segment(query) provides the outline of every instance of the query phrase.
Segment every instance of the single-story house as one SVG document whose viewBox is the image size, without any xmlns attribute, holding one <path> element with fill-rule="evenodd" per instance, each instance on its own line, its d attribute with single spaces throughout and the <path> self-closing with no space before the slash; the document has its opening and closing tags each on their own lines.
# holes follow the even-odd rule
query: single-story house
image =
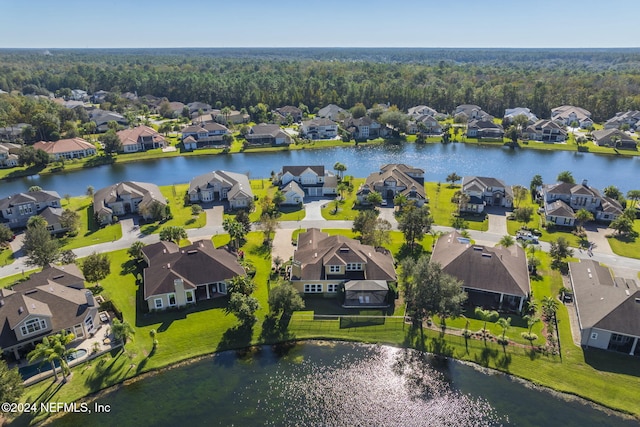
<svg viewBox="0 0 640 427">
<path fill-rule="evenodd" d="M 203 240 L 181 248 L 173 242 L 162 241 L 157 243 L 145 246 L 142 250 L 144 258 L 148 265 L 143 271 L 143 297 L 150 311 L 178 308 L 205 300 L 226 295 L 228 281 L 237 276 L 242 276 L 246 274 L 244 268 L 239 264 L 235 255 L 224 249 L 215 249 L 211 240 Z"/>
<path fill-rule="evenodd" d="M 514 119 L 519 116 L 523 116 L 527 118 L 528 124 L 532 124 L 538 121 L 537 116 L 531 112 L 529 108 L 521 107 L 515 107 L 517 108 L 506 109 L 504 114 L 503 119 L 510 123 L 513 123 Z"/>
<path fill-rule="evenodd" d="M 468 305 L 503 311 L 521 312 L 523 307 L 531 292 L 526 254 L 522 247 L 515 245 L 507 248 L 499 247 L 490 247 L 470 244 L 468 240 L 455 231 L 438 238 L 432 253 L 431 262 L 440 264 L 442 271 L 462 281 L 464 290 L 468 295 Z"/>
<path fill-rule="evenodd" d="M 64 139 L 49 142 L 47 141 L 42 141 L 36 142 L 32 147 L 37 150 L 39 149 L 44 151 L 56 160 L 63 159 L 83 158 L 92 156 L 97 153 L 95 146 L 82 138 L 76 137 L 77 138 Z"/>
<path fill-rule="evenodd" d="M 492 121 L 488 120 L 471 120 L 467 126 L 467 136 L 477 138 L 494 138 L 499 139 L 504 136 L 504 131 L 501 125 L 497 124 Z"/>
<path fill-rule="evenodd" d="M 248 177 L 245 175 L 233 172 L 219 170 L 197 176 L 190 181 L 190 185 L 188 191 L 189 200 L 193 203 L 202 202 L 206 203 L 227 200 L 231 209 L 241 209 L 249 207 L 254 197 Z"/>
<path fill-rule="evenodd" d="M 601 130 L 592 131 L 592 135 L 596 144 L 600 146 L 606 146 L 618 148 L 633 149 L 637 149 L 637 142 L 630 136 L 624 132 L 618 129 L 605 129 Z"/>
<path fill-rule="evenodd" d="M 274 119 L 280 123 L 283 123 L 287 121 L 289 116 L 293 122 L 299 123 L 303 117 L 303 113 L 301 109 L 294 106 L 288 105 L 281 107 L 277 108 L 272 112 Z"/>
<path fill-rule="evenodd" d="M 464 104 L 457 106 L 454 112 L 454 118 L 458 121 L 463 121 L 470 122 L 474 120 L 492 121 L 494 117 L 485 111 L 480 107 L 476 105 L 470 104 Z"/>
<path fill-rule="evenodd" d="M 250 145 L 287 145 L 291 144 L 291 138 L 278 124 L 263 124 L 254 125 L 249 132 L 245 136 L 245 138 Z"/>
<path fill-rule="evenodd" d="M 609 269 L 590 259 L 584 259 L 579 262 L 569 262 L 569 273 L 574 295 L 575 307 L 577 314 L 581 337 L 581 345 L 591 347 L 621 352 L 633 355 L 640 355 L 640 288 L 634 279 L 626 279 L 619 277 L 614 277 Z"/>
</svg>

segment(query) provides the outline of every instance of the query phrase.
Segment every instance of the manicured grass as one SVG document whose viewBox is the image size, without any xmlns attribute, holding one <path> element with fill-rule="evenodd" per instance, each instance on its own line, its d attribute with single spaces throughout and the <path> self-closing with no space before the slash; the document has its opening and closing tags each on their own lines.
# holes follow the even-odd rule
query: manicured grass
<svg viewBox="0 0 640 427">
<path fill-rule="evenodd" d="M 618 255 L 626 257 L 640 259 L 640 237 L 632 238 L 631 237 L 619 236 L 615 234 L 607 237 L 612 250 Z M 634 230 L 636 235 L 640 236 L 640 220 L 634 220 Z"/>
<path fill-rule="evenodd" d="M 68 250 L 117 240 L 122 237 L 122 231 L 119 223 L 107 225 L 102 227 L 95 223 L 91 198 L 87 196 L 80 196 L 78 197 L 73 197 L 67 202 L 64 198 L 61 202 L 62 208 L 76 211 L 80 217 L 78 234 L 73 237 L 64 237 L 60 239 L 61 249 Z"/>
<path fill-rule="evenodd" d="M 356 204 L 357 197 L 356 194 L 360 186 L 365 182 L 365 178 L 354 178 L 350 176 L 345 176 L 345 182 L 350 182 L 353 188 L 353 191 L 344 194 L 344 199 L 339 202 L 338 212 L 335 212 L 335 205 L 334 201 L 327 201 L 326 205 L 322 209 L 322 217 L 328 220 L 353 220 L 357 216 L 360 209 L 360 206 Z"/>
<path fill-rule="evenodd" d="M 434 225 L 451 226 L 455 214 L 457 213 L 458 207 L 452 200 L 456 192 L 460 190 L 460 185 L 452 185 L 448 183 L 439 183 L 427 182 L 425 185 L 426 193 L 429 198 L 429 206 L 431 214 L 434 220 Z M 465 219 L 467 223 L 467 228 L 473 230 L 484 231 L 488 231 L 488 220 L 486 215 L 474 216 L 466 215 Z"/>
<path fill-rule="evenodd" d="M 0 266 L 4 266 L 12 263 L 13 261 L 13 252 L 9 246 L 3 246 L 5 247 L 0 247 Z"/>
<path fill-rule="evenodd" d="M 186 229 L 193 228 L 200 228 L 206 225 L 206 213 L 202 212 L 196 216 L 192 216 L 191 205 L 185 205 L 185 195 L 190 184 L 176 184 L 178 185 L 162 186 L 160 189 L 164 197 L 168 200 L 173 218 L 162 223 L 153 223 L 140 226 L 140 231 L 145 234 L 159 233 L 162 228 L 169 226 L 179 226 Z"/>
</svg>

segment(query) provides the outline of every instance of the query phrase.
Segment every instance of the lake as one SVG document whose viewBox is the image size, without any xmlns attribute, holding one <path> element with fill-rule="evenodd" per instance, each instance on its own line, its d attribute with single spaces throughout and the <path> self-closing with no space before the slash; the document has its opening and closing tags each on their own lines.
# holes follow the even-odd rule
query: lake
<svg viewBox="0 0 640 427">
<path fill-rule="evenodd" d="M 640 172 L 640 159 L 631 157 L 597 155 L 589 153 L 531 150 L 457 143 L 422 145 L 412 144 L 391 145 L 393 144 L 273 152 L 229 154 L 225 155 L 177 157 L 103 166 L 71 172 L 29 177 L 7 181 L 0 181 L 0 198 L 26 190 L 32 185 L 39 185 L 44 189 L 57 191 L 60 195 L 69 194 L 74 196 L 84 194 L 90 184 L 96 189 L 124 180 L 147 181 L 162 185 L 168 185 L 187 182 L 197 175 L 220 169 L 249 174 L 251 178 L 269 178 L 271 171 L 279 172 L 283 165 L 324 165 L 330 169 L 338 160 L 348 166 L 347 174 L 364 178 L 387 163 L 405 163 L 425 169 L 425 181 L 444 181 L 449 173 L 454 172 L 461 176 L 470 175 L 497 177 L 511 185 L 520 184 L 528 187 L 532 177 L 539 173 L 546 182 L 554 182 L 558 172 L 570 170 L 578 183 L 587 178 L 590 185 L 602 189 L 609 185 L 615 185 L 625 192 L 631 189 L 637 189 L 637 181 L 631 179 Z"/>
<path fill-rule="evenodd" d="M 529 426 L 637 426 L 638 422 L 609 414 L 575 399 L 567 400 L 562 396 L 530 387 L 506 375 L 493 372 L 485 372 L 453 360 L 442 360 L 417 351 L 386 346 L 336 342 L 305 342 L 284 350 L 266 346 L 258 348 L 254 354 L 241 356 L 235 352 L 223 352 L 191 364 L 170 369 L 129 384 L 97 398 L 96 403 L 110 406 L 111 412 L 107 414 L 70 414 L 56 421 L 55 425 L 70 426 L 111 426 L 240 425 L 244 426 L 265 425 L 402 426 L 484 426 L 508 425 Z"/>
</svg>

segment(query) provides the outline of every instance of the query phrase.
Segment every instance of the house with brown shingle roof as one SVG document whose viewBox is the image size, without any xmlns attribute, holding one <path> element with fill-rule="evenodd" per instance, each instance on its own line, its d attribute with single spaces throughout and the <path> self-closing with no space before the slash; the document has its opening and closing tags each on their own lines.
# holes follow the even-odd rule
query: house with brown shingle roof
<svg viewBox="0 0 640 427">
<path fill-rule="evenodd" d="M 275 120 L 280 123 L 286 123 L 289 117 L 291 117 L 292 121 L 297 123 L 301 121 L 303 116 L 303 113 L 301 109 L 294 106 L 288 105 L 282 107 L 276 108 L 272 113 Z"/>
<path fill-rule="evenodd" d="M 0 289 L 0 346 L 5 354 L 11 354 L 14 358 L 19 359 L 33 349 L 35 344 L 44 337 L 65 330 L 72 332 L 78 340 L 87 338 L 94 333 L 99 325 L 97 317 L 99 307 L 90 291 L 84 288 L 84 276 L 75 265 L 58 266 L 48 265 L 40 272 L 32 274 L 29 279 L 10 288 Z"/>
<path fill-rule="evenodd" d="M 573 290 L 575 305 L 581 337 L 581 346 L 592 347 L 616 351 L 634 355 L 640 354 L 640 288 L 634 279 L 626 279 L 619 277 L 614 277 L 609 269 L 590 259 L 584 259 L 579 262 L 569 262 L 569 274 Z"/>
<path fill-rule="evenodd" d="M 93 205 L 94 213 L 101 224 L 108 224 L 112 222 L 114 216 L 120 216 L 130 214 L 138 213 L 146 219 L 151 219 L 151 213 L 148 208 L 154 203 L 158 203 L 165 207 L 168 203 L 157 185 L 149 183 L 129 181 L 125 181 L 100 189 L 94 194 L 93 201 Z"/>
<path fill-rule="evenodd" d="M 194 124 L 183 129 L 182 132 L 182 139 L 185 149 L 191 150 L 195 149 L 211 147 L 224 147 L 229 146 L 229 142 L 226 141 L 225 135 L 229 135 L 231 134 L 227 127 L 221 124 L 214 122 L 202 122 L 199 124 Z"/>
<path fill-rule="evenodd" d="M 542 190 L 545 207 L 545 220 L 550 223 L 563 226 L 574 226 L 575 220 L 575 212 L 581 209 L 585 209 L 593 214 L 595 220 L 600 221 L 608 222 L 612 221 L 622 214 L 623 210 L 621 205 L 617 200 L 604 196 L 595 188 L 589 186 L 585 179 L 581 184 L 563 183 L 559 183 L 551 185 L 544 185 Z M 564 203 L 555 203 L 560 200 Z"/>
<path fill-rule="evenodd" d="M 116 132 L 122 144 L 123 152 L 128 153 L 133 152 L 144 151 L 157 148 L 164 148 L 166 145 L 166 139 L 154 129 L 144 125 L 133 128 L 129 128 Z"/>
<path fill-rule="evenodd" d="M 294 253 L 291 274 L 292 285 L 302 294 L 322 294 L 328 297 L 337 296 L 339 289 L 344 285 L 345 293 L 344 307 L 387 307 L 388 283 L 397 281 L 393 258 L 388 251 L 363 244 L 356 240 L 339 235 L 330 236 L 316 228 L 311 228 L 298 236 L 297 248 Z"/>
<path fill-rule="evenodd" d="M 287 186 L 290 182 L 295 181 L 304 190 L 304 194 L 313 197 L 329 195 L 335 195 L 337 186 L 337 178 L 334 174 L 327 170 L 321 165 L 303 165 L 301 166 L 283 166 L 281 171 L 278 175 L 279 183 L 281 187 Z"/>
<path fill-rule="evenodd" d="M 508 248 L 472 245 L 467 238 L 454 231 L 439 238 L 436 243 L 431 258 L 431 262 L 440 264 L 443 272 L 453 276 L 462 282 L 464 291 L 468 293 L 468 303 L 472 306 L 477 306 L 505 311 L 521 312 L 524 304 L 530 294 L 530 286 L 526 254 L 522 247 L 515 245 Z"/>
<path fill-rule="evenodd" d="M 197 176 L 190 181 L 188 192 L 189 200 L 193 203 L 201 202 L 206 203 L 228 200 L 230 209 L 244 209 L 249 207 L 254 197 L 248 177 L 245 175 L 233 172 L 219 170 Z"/>
<path fill-rule="evenodd" d="M 216 249 L 210 240 L 203 240 L 181 248 L 173 242 L 160 242 L 146 246 L 142 250 L 144 258 L 148 266 L 144 269 L 143 278 L 144 282 L 143 297 L 150 311 L 177 308 L 226 295 L 228 281 L 237 276 L 242 276 L 246 274 L 244 269 L 238 262 L 236 256 L 224 249 Z"/>
<path fill-rule="evenodd" d="M 469 196 L 469 200 L 466 205 L 462 206 L 461 211 L 482 213 L 486 206 L 496 206 L 510 208 L 513 206 L 513 192 L 511 187 L 506 185 L 504 181 L 490 177 L 464 176 L 462 182 L 461 192 Z"/>
<path fill-rule="evenodd" d="M 417 206 L 421 206 L 427 201 L 426 194 L 424 187 L 424 170 L 403 164 L 387 164 L 382 166 L 379 172 L 372 173 L 360 187 L 357 192 L 357 201 L 362 204 L 367 204 L 366 197 L 373 191 L 380 193 L 383 199 L 392 200 L 396 195 L 401 194 L 406 197 L 408 201 L 413 201 Z"/>
<path fill-rule="evenodd" d="M 246 141 L 250 145 L 287 145 L 291 144 L 291 137 L 276 124 L 266 124 L 262 123 L 253 126 L 245 136 Z"/>
<path fill-rule="evenodd" d="M 63 139 L 56 141 L 42 141 L 36 142 L 33 146 L 35 150 L 40 149 L 44 151 L 56 160 L 63 159 L 69 159 L 89 157 L 95 155 L 97 151 L 94 145 L 81 138 L 77 137 L 75 138 L 67 139 Z"/>
</svg>

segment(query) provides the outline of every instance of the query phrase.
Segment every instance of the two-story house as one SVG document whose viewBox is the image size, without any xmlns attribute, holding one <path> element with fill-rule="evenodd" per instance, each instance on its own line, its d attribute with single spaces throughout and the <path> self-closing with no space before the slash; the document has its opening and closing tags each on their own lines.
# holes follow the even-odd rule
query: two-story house
<svg viewBox="0 0 640 427">
<path fill-rule="evenodd" d="M 215 249 L 211 240 L 207 239 L 195 242 L 188 246 L 180 248 L 176 243 L 163 241 L 145 246 L 142 250 L 147 265 L 143 273 L 143 297 L 149 311 L 163 310 L 196 304 L 200 301 L 206 300 L 227 295 L 227 285 L 230 279 L 246 274 L 244 268 L 239 264 L 235 255 L 224 249 Z"/>
<path fill-rule="evenodd" d="M 529 110 L 531 109 L 524 107 L 515 107 L 517 108 L 506 109 L 503 118 L 503 123 L 505 121 L 509 123 L 513 123 L 515 118 L 519 116 L 525 116 L 528 124 L 532 124 L 538 121 L 538 119 L 536 115 Z"/>
<path fill-rule="evenodd" d="M 510 208 L 513 206 L 513 195 L 512 188 L 508 186 L 501 180 L 495 178 L 489 177 L 465 176 L 462 181 L 462 186 L 461 191 L 468 196 L 468 201 L 465 205 L 461 207 L 461 211 L 480 213 L 484 211 L 486 206 L 496 206 Z"/>
<path fill-rule="evenodd" d="M 408 201 L 414 202 L 417 206 L 421 206 L 427 201 L 426 194 L 424 187 L 424 170 L 403 164 L 386 164 L 377 172 L 370 174 L 357 191 L 357 201 L 362 204 L 367 204 L 367 196 L 374 191 L 380 193 L 383 199 L 392 200 L 399 194 L 403 195 Z"/>
<path fill-rule="evenodd" d="M 272 111 L 272 116 L 276 122 L 281 123 L 286 123 L 290 117 L 292 122 L 298 123 L 302 121 L 303 113 L 301 109 L 295 106 L 287 105 L 288 106 L 279 107 Z"/>
<path fill-rule="evenodd" d="M 605 122 L 604 127 L 606 129 L 620 129 L 623 125 L 627 125 L 629 129 L 640 130 L 640 111 L 636 110 L 628 110 L 630 111 L 616 113 L 616 115 Z"/>
<path fill-rule="evenodd" d="M 150 183 L 129 181 L 125 181 L 101 189 L 95 192 L 93 199 L 93 205 L 94 213 L 101 224 L 108 224 L 112 222 L 114 216 L 121 216 L 131 214 L 139 214 L 145 219 L 151 219 L 152 213 L 149 208 L 155 203 L 160 204 L 163 208 L 167 206 L 167 201 L 157 185 Z"/>
<path fill-rule="evenodd" d="M 537 141 L 553 143 L 566 141 L 567 133 L 561 125 L 551 120 L 542 119 L 527 127 L 523 132 L 523 138 Z"/>
<path fill-rule="evenodd" d="M 122 151 L 126 153 L 142 151 L 158 148 L 164 148 L 166 145 L 166 139 L 154 129 L 144 125 L 133 128 L 129 128 L 116 132 L 122 144 Z"/>
<path fill-rule="evenodd" d="M 587 128 L 593 125 L 593 121 L 591 118 L 591 112 L 583 108 L 569 105 L 565 105 L 551 109 L 551 120 L 555 121 L 563 125 L 570 126 L 573 122 L 578 123 L 580 128 Z"/>
<path fill-rule="evenodd" d="M 410 117 L 416 119 L 422 116 L 426 116 L 426 115 L 435 117 L 440 114 L 434 109 L 428 106 L 423 105 L 419 105 L 414 107 L 409 108 L 407 112 Z"/>
<path fill-rule="evenodd" d="M 56 191 L 42 191 L 36 191 L 20 193 L 15 194 L 0 200 L 0 222 L 13 229 L 25 227 L 30 217 L 37 215 L 44 216 L 47 221 L 50 232 L 62 231 L 60 224 L 60 216 L 62 212 L 60 201 L 60 197 Z"/>
<path fill-rule="evenodd" d="M 304 121 L 301 126 L 300 131 L 301 135 L 312 140 L 325 139 L 334 139 L 338 134 L 338 124 L 330 119 L 324 118 L 315 118 L 315 119 Z"/>
<path fill-rule="evenodd" d="M 0 347 L 4 353 L 18 360 L 30 352 L 43 337 L 65 330 L 74 334 L 77 340 L 86 339 L 94 333 L 99 326 L 97 318 L 99 307 L 90 291 L 84 288 L 84 277 L 76 265 L 55 266 L 50 265 L 44 267 L 41 272 L 34 273 L 25 281 L 8 288 L 0 288 Z"/>
<path fill-rule="evenodd" d="M 254 198 L 248 176 L 233 172 L 219 170 L 197 176 L 190 181 L 188 192 L 189 200 L 193 203 L 201 202 L 204 203 L 227 200 L 229 204 L 230 209 L 245 209 L 249 207 Z"/>
<path fill-rule="evenodd" d="M 327 297 L 337 297 L 339 290 L 343 287 L 345 298 L 342 305 L 347 308 L 368 307 L 388 307 L 389 283 L 397 281 L 393 257 L 388 251 L 363 244 L 356 240 L 341 236 L 330 236 L 316 228 L 311 228 L 298 236 L 297 248 L 294 253 L 290 278 L 293 286 L 302 294 L 321 294 Z"/>
<path fill-rule="evenodd" d="M 18 166 L 19 162 L 18 154 L 21 147 L 21 145 L 12 143 L 0 143 L 0 168 L 8 168 Z"/>
<path fill-rule="evenodd" d="M 501 139 L 504 135 L 504 131 L 501 125 L 497 124 L 492 121 L 488 120 L 470 120 L 467 126 L 467 136 L 474 138 L 490 138 Z"/>
<path fill-rule="evenodd" d="M 280 186 L 284 188 L 291 182 L 297 182 L 306 195 L 313 197 L 332 195 L 336 195 L 337 177 L 323 166 L 319 165 L 317 166 L 284 166 L 278 176 Z"/>
<path fill-rule="evenodd" d="M 608 197 L 602 196 L 598 190 L 589 186 L 586 180 L 581 184 L 561 183 L 543 186 L 542 193 L 543 191 L 545 218 L 546 222 L 558 225 L 572 227 L 575 225 L 575 212 L 581 209 L 585 209 L 593 214 L 595 220 L 609 222 L 614 220 L 623 213 L 622 207 L 618 201 Z"/>
<path fill-rule="evenodd" d="M 320 118 L 327 118 L 331 120 L 336 121 L 342 120 L 350 116 L 350 113 L 342 108 L 334 104 L 330 104 L 320 109 L 317 113 L 316 116 Z"/>
<path fill-rule="evenodd" d="M 187 127 L 182 130 L 182 139 L 185 149 L 190 150 L 209 147 L 221 147 L 230 146 L 225 137 L 225 135 L 231 134 L 227 127 L 221 124 L 214 122 L 207 122 L 199 124 L 195 124 Z"/>
<path fill-rule="evenodd" d="M 345 119 L 343 123 L 344 127 L 351 135 L 355 139 L 359 140 L 374 139 L 380 137 L 386 137 L 390 135 L 391 131 L 386 125 L 382 124 L 367 116 L 356 119 L 350 118 Z"/>
<path fill-rule="evenodd" d="M 464 104 L 457 106 L 454 112 L 454 118 L 458 121 L 462 121 L 469 122 L 473 120 L 492 121 L 494 117 L 485 111 L 480 107 L 476 105 L 470 104 Z"/>
</svg>

